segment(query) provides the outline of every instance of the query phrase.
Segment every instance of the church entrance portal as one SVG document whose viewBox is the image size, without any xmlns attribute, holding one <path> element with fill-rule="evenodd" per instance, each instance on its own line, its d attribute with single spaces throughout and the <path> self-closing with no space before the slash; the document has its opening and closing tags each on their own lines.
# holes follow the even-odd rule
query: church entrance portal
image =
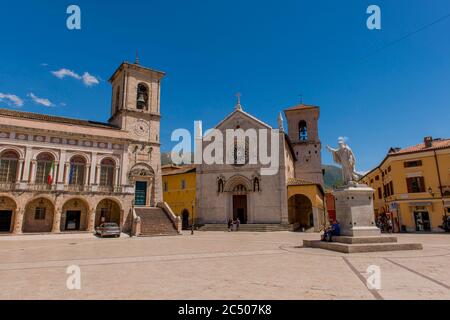
<svg viewBox="0 0 450 320">
<path fill-rule="evenodd" d="M 245 195 L 233 195 L 233 218 L 235 221 L 238 217 L 240 221 L 240 223 L 245 224 L 247 223 L 247 196 Z"/>
<path fill-rule="evenodd" d="M 135 205 L 138 206 L 144 206 L 146 205 L 147 191 L 147 182 L 143 181 L 136 181 L 135 188 Z"/>
</svg>

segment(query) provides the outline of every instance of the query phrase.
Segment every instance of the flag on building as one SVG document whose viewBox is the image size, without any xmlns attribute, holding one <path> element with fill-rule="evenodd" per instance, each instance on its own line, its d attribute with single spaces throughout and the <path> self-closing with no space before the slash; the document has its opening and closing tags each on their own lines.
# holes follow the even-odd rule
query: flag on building
<svg viewBox="0 0 450 320">
<path fill-rule="evenodd" d="M 73 182 L 74 168 L 75 170 L 74 166 L 74 162 L 72 161 L 70 165 L 69 178 L 69 184 L 72 184 Z"/>
<path fill-rule="evenodd" d="M 52 185 L 53 181 L 54 170 L 55 164 L 54 166 L 54 161 L 52 161 L 49 172 L 47 177 L 47 181 L 48 185 Z"/>
</svg>

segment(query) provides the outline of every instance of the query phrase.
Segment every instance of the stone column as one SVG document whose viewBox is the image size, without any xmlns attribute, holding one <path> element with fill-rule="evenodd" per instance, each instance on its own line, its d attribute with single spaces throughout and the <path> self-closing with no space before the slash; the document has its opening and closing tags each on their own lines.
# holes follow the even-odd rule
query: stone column
<svg viewBox="0 0 450 320">
<path fill-rule="evenodd" d="M 36 160 L 32 160 L 30 164 L 31 166 L 31 172 L 30 183 L 33 184 L 35 183 L 36 173 L 36 167 L 37 165 Z"/>
<path fill-rule="evenodd" d="M 94 209 L 90 209 L 88 213 L 88 218 L 87 231 L 92 232 L 94 231 L 95 225 L 95 218 L 96 210 Z"/>
<path fill-rule="evenodd" d="M 68 185 L 69 183 L 70 166 L 70 162 L 66 162 L 65 169 L 65 173 L 63 178 L 63 182 Z"/>
<path fill-rule="evenodd" d="M 127 153 L 123 153 L 122 155 L 121 164 L 122 165 L 120 165 L 122 169 L 121 172 L 121 179 L 120 177 L 121 182 L 120 185 L 128 185 L 128 181 L 127 172 L 130 168 L 128 166 L 129 164 L 128 159 L 128 155 Z M 128 150 L 128 147 L 127 148 Z"/>
<path fill-rule="evenodd" d="M 95 170 L 97 167 L 97 155 L 96 153 L 92 153 L 91 166 L 92 172 L 90 174 L 90 185 L 92 185 L 96 184 L 96 174 Z"/>
<path fill-rule="evenodd" d="M 120 167 L 118 166 L 115 167 L 114 186 L 118 187 L 119 185 L 120 187 L 120 178 L 119 171 Z"/>
<path fill-rule="evenodd" d="M 55 161 L 54 166 L 55 166 L 53 171 L 53 175 L 52 180 L 53 178 L 52 185 L 56 185 L 57 184 L 59 168 L 59 163 L 60 165 L 59 161 Z"/>
<path fill-rule="evenodd" d="M 55 207 L 54 217 L 53 222 L 52 233 L 60 233 L 61 231 L 60 225 L 61 221 L 62 212 L 60 209 L 56 209 Z"/>
<path fill-rule="evenodd" d="M 25 212 L 25 208 L 17 208 L 15 211 L 15 218 L 14 223 L 13 234 L 22 234 L 23 232 L 23 221 Z"/>
<path fill-rule="evenodd" d="M 90 170 L 91 166 L 90 165 L 86 165 L 85 168 L 85 174 L 84 181 L 84 185 L 87 186 L 89 185 Z"/>
<path fill-rule="evenodd" d="M 58 170 L 58 177 L 57 182 L 58 184 L 62 184 L 64 183 L 65 175 L 65 166 L 64 166 L 66 158 L 66 154 L 65 151 L 61 151 L 59 163 Z"/>
<path fill-rule="evenodd" d="M 26 147 L 26 151 L 25 155 L 22 180 L 23 182 L 27 182 L 29 181 L 30 165 L 31 165 L 32 151 L 31 147 Z"/>
<path fill-rule="evenodd" d="M 19 162 L 18 170 L 17 172 L 16 181 L 19 182 L 21 181 L 22 174 L 24 163 L 24 159 L 20 159 Z"/>
<path fill-rule="evenodd" d="M 99 165 L 97 165 L 96 179 L 95 184 L 99 185 L 100 184 L 100 180 L 101 166 Z"/>
</svg>

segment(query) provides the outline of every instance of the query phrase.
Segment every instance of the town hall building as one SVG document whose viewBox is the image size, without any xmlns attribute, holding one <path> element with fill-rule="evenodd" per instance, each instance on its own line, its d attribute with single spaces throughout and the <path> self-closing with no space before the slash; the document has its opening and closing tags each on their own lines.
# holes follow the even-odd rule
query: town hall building
<svg viewBox="0 0 450 320">
<path fill-rule="evenodd" d="M 111 118 L 105 123 L 17 111 L 0 109 L 0 231 L 15 234 L 34 232 L 54 232 L 93 231 L 95 227 L 104 222 L 115 222 L 125 231 L 145 232 L 145 216 L 158 214 L 173 218 L 169 208 L 162 201 L 162 191 L 160 149 L 160 85 L 165 73 L 130 63 L 123 62 L 109 80 L 112 86 Z M 176 219 L 167 219 L 172 229 L 176 228 Z M 136 226 L 141 224 L 142 230 L 136 230 Z"/>
</svg>

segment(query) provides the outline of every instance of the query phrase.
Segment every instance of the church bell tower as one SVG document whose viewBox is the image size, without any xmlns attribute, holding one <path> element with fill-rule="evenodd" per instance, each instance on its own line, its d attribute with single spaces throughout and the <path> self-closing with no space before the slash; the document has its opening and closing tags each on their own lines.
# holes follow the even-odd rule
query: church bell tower
<svg viewBox="0 0 450 320">
<path fill-rule="evenodd" d="M 162 201 L 162 192 L 160 146 L 160 83 L 165 73 L 140 66 L 137 58 L 135 64 L 123 62 L 109 80 L 112 86 L 111 118 L 109 122 L 121 129 L 129 140 L 127 166 L 126 170 L 130 185 L 135 185 L 135 204 L 141 206 L 156 206 L 158 202 Z"/>
<path fill-rule="evenodd" d="M 323 177 L 321 161 L 321 143 L 318 132 L 318 121 L 320 113 L 320 109 L 316 106 L 301 104 L 285 110 L 285 114 L 288 124 L 288 135 L 293 145 L 293 147 L 297 160 L 295 164 L 295 177 L 323 185 Z"/>
<path fill-rule="evenodd" d="M 160 102 L 160 84 L 161 80 L 164 76 L 163 72 L 154 70 L 140 66 L 137 62 L 133 64 L 126 62 L 122 63 L 109 80 L 112 86 L 111 118 L 109 122 L 128 132 L 130 138 L 154 142 L 159 142 Z"/>
</svg>

